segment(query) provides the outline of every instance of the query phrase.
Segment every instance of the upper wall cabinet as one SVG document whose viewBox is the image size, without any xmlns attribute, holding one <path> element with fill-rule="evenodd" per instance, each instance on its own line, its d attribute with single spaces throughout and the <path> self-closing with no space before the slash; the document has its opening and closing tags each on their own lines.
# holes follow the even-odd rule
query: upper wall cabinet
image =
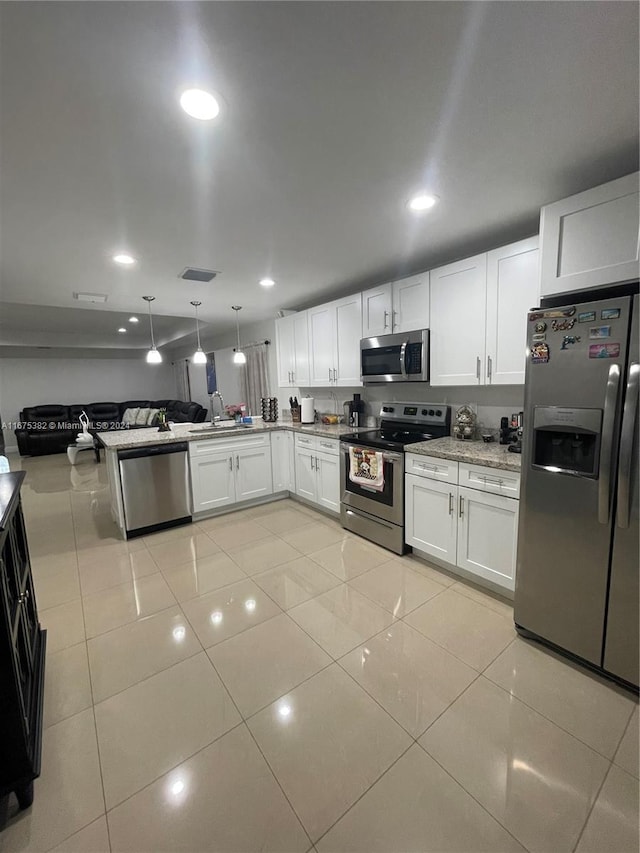
<svg viewBox="0 0 640 853">
<path fill-rule="evenodd" d="M 309 385 L 325 387 L 337 386 L 352 387 L 361 385 L 360 372 L 360 340 L 362 336 L 362 309 L 361 294 L 359 293 L 309 310 L 309 347 L 311 368 Z"/>
<path fill-rule="evenodd" d="M 309 385 L 310 379 L 308 312 L 302 311 L 276 320 L 276 337 L 278 380 L 279 387 L 297 387 Z"/>
<path fill-rule="evenodd" d="M 429 327 L 429 273 L 425 272 L 371 289 L 362 293 L 363 329 L 363 337 L 369 337 L 399 332 L 411 331 Z"/>
<path fill-rule="evenodd" d="M 541 236 L 541 295 L 545 296 L 587 289 L 637 279 L 639 274 L 639 175 L 637 172 L 541 208 L 540 232 Z"/>
</svg>

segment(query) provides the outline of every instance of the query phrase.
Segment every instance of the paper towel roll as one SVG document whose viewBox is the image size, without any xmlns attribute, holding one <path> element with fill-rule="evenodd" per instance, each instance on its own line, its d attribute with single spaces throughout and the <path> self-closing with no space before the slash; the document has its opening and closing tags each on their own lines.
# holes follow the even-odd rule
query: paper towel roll
<svg viewBox="0 0 640 853">
<path fill-rule="evenodd" d="M 315 400 L 311 397 L 303 397 L 301 400 L 301 423 L 313 423 L 315 418 L 315 413 L 314 406 Z"/>
</svg>

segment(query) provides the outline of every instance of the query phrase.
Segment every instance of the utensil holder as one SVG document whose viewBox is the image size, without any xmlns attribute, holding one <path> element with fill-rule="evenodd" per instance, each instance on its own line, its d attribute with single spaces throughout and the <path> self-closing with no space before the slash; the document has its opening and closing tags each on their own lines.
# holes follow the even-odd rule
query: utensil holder
<svg viewBox="0 0 640 853">
<path fill-rule="evenodd" d="M 293 423 L 301 423 L 301 407 L 297 407 L 295 408 L 291 408 L 291 418 Z"/>
</svg>

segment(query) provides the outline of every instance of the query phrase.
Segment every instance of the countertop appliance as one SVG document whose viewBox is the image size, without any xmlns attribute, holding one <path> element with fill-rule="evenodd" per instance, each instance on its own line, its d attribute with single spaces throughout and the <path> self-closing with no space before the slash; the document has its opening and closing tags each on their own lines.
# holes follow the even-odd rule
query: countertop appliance
<svg viewBox="0 0 640 853">
<path fill-rule="evenodd" d="M 405 553 L 404 518 L 404 451 L 406 445 L 450 435 L 451 411 L 449 406 L 430 403 L 402 402 L 381 403 L 379 429 L 357 433 L 348 433 L 340 436 L 341 517 L 342 526 L 398 554 Z M 383 488 L 374 488 L 358 482 L 353 482 L 350 477 L 351 448 L 378 451 L 382 452 L 383 472 Z"/>
<path fill-rule="evenodd" d="M 173 444 L 160 445 L 118 451 L 118 456 L 127 539 L 157 530 L 191 522 L 190 491 L 187 441 Z"/>
<path fill-rule="evenodd" d="M 429 382 L 429 329 L 386 335 L 362 339 L 360 343 L 361 363 L 361 379 L 364 385 L 379 384 L 390 382 Z"/>
<path fill-rule="evenodd" d="M 527 427 L 524 437 L 515 602 L 515 622 L 520 634 L 542 641 L 604 673 L 635 687 L 639 684 L 638 579 L 639 513 L 638 452 L 639 307 L 637 294 L 599 300 L 587 292 L 583 302 L 541 308 L 529 313 L 524 419 Z"/>
</svg>

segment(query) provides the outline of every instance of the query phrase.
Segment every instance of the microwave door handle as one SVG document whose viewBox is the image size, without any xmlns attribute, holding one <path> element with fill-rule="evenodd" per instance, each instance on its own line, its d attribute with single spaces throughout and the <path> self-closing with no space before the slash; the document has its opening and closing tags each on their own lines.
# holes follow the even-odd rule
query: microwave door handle
<svg viewBox="0 0 640 853">
<path fill-rule="evenodd" d="M 631 486 L 630 485 L 635 427 L 638 405 L 639 392 L 640 364 L 630 364 L 623 414 L 620 441 L 619 464 L 619 474 L 617 496 L 617 526 L 624 529 L 629 527 Z"/>
<path fill-rule="evenodd" d="M 611 365 L 607 379 L 601 437 L 599 483 L 598 494 L 598 522 L 605 525 L 609 523 L 611 502 L 611 475 L 614 431 L 620 376 L 620 365 Z"/>
<path fill-rule="evenodd" d="M 409 341 L 407 340 L 402 343 L 400 351 L 400 365 L 401 373 L 404 378 L 407 378 L 406 359 L 406 352 Z"/>
</svg>

